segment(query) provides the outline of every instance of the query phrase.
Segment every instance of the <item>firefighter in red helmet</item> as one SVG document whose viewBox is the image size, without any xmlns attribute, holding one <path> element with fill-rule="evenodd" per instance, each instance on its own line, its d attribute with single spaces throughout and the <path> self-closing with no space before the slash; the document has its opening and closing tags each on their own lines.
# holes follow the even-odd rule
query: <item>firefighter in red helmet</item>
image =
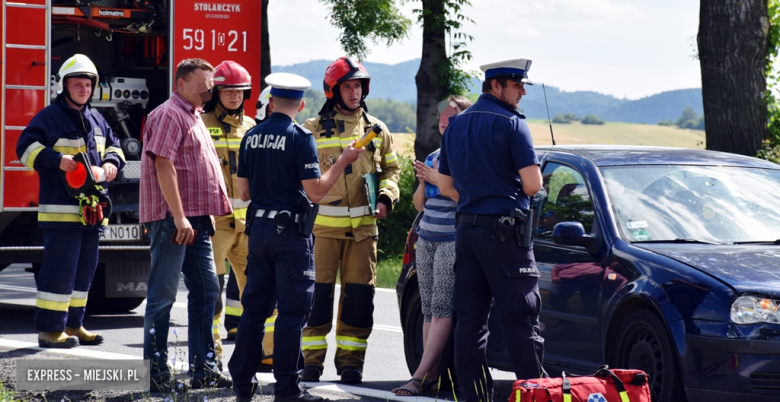
<svg viewBox="0 0 780 402">
<path fill-rule="evenodd" d="M 328 66 L 325 73 L 323 85 L 327 100 L 317 116 L 306 121 L 303 126 L 314 134 L 318 148 L 320 169 L 323 173 L 329 170 L 350 142 L 363 136 L 376 124 L 383 129 L 368 145 L 357 161 L 344 171 L 336 184 L 321 201 L 314 228 L 315 240 L 314 254 L 316 275 L 314 306 L 306 328 L 303 332 L 303 351 L 305 359 L 304 381 L 318 381 L 324 367 L 324 360 L 328 346 L 326 338 L 332 327 L 333 297 L 337 274 L 340 269 L 341 287 L 336 334 L 335 365 L 343 383 L 361 383 L 367 341 L 373 326 L 373 301 L 375 290 L 378 230 L 376 222 L 390 212 L 399 197 L 398 179 L 400 170 L 390 134 L 385 124 L 369 114 L 364 101 L 370 90 L 370 77 L 364 66 L 348 57 L 341 57 Z"/>
<path fill-rule="evenodd" d="M 238 321 L 243 310 L 240 301 L 240 296 L 246 283 L 247 245 L 248 237 L 244 233 L 248 203 L 241 201 L 236 184 L 240 143 L 245 133 L 256 125 L 254 119 L 245 117 L 243 108 L 245 101 L 251 98 L 251 77 L 247 70 L 236 62 L 228 60 L 216 66 L 213 78 L 214 84 L 211 101 L 204 107 L 205 112 L 201 117 L 209 131 L 221 163 L 225 185 L 233 207 L 233 215 L 215 217 L 216 226 L 212 244 L 220 289 L 216 302 L 213 325 L 216 358 L 218 365 L 222 366 L 222 349 L 220 329 L 222 312 L 225 311 L 229 334 L 237 330 Z M 225 286 L 225 259 L 232 265 L 229 281 L 236 283 L 228 286 L 229 290 L 224 308 L 221 295 Z M 273 332 L 270 336 L 266 336 L 268 347 L 264 348 L 266 356 L 272 353 Z M 264 364 L 271 363 L 264 360 Z"/>
</svg>

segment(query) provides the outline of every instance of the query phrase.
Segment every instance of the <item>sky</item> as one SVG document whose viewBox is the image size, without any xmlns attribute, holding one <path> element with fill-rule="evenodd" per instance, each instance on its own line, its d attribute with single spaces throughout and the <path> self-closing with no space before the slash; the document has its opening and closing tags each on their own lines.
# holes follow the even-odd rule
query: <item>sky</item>
<svg viewBox="0 0 780 402">
<path fill-rule="evenodd" d="M 557 87 L 565 91 L 593 91 L 622 98 L 637 99 L 670 90 L 701 87 L 700 64 L 695 57 L 700 1 L 682 0 L 473 0 L 464 10 L 475 24 L 466 23 L 462 31 L 475 37 L 467 46 L 474 56 L 466 69 L 478 71 L 480 65 L 508 59 L 525 58 L 534 60 L 528 76 L 534 81 Z M 319 59 L 334 60 L 343 54 L 338 41 L 339 31 L 330 25 L 327 6 L 316 0 L 271 0 L 268 6 L 272 65 L 289 65 Z M 397 1 L 403 14 L 414 21 L 409 38 L 389 46 L 382 42 L 370 46 L 371 52 L 365 61 L 394 64 L 421 57 L 422 45 L 422 30 L 412 10 L 420 7 L 420 1 L 406 1 L 404 5 Z"/>
</svg>

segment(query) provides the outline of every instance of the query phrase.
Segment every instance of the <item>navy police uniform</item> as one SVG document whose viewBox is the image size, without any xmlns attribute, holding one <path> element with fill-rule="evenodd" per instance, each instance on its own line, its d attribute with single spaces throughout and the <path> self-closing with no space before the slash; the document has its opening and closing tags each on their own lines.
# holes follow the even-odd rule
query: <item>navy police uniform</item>
<svg viewBox="0 0 780 402">
<path fill-rule="evenodd" d="M 473 106 L 452 118 L 443 138 L 439 167 L 440 173 L 450 176 L 459 195 L 456 232 L 456 278 L 453 303 L 457 318 L 455 332 L 455 366 L 460 388 L 467 402 L 492 401 L 493 386 L 485 355 L 488 335 L 488 317 L 493 299 L 511 361 L 518 379 L 540 377 L 543 354 L 543 340 L 540 335 L 539 316 L 541 301 L 537 284 L 539 275 L 531 248 L 524 249 L 513 236 L 502 241 L 493 228 L 496 220 L 516 209 L 529 211 L 529 197 L 524 194 L 518 170 L 538 163 L 525 117 L 491 94 L 483 94 Z M 486 80 L 502 74 L 527 83 L 527 71 L 531 61 L 521 59 L 494 65 L 486 71 Z"/>
<path fill-rule="evenodd" d="M 268 119 L 248 132 L 241 141 L 237 176 L 248 179 L 252 203 L 248 215 L 248 247 L 247 282 L 241 301 L 244 308 L 236 337 L 236 346 L 228 365 L 238 399 L 250 399 L 255 391 L 252 379 L 260 367 L 263 356 L 262 341 L 266 319 L 271 316 L 276 304 L 279 312 L 275 323 L 273 371 L 276 380 L 275 393 L 277 398 L 293 397 L 301 393 L 300 376 L 304 363 L 301 347 L 301 333 L 307 322 L 313 302 L 315 274 L 313 258 L 313 240 L 311 235 L 300 235 L 297 222 L 303 218 L 304 210 L 301 201 L 308 203 L 301 181 L 320 177 L 316 144 L 311 132 L 294 123 L 290 117 L 281 113 L 272 113 Z M 279 79 L 277 74 L 272 74 L 265 79 L 272 87 L 272 96 L 296 99 L 302 98 L 304 88 L 310 85 L 307 80 L 297 76 L 291 81 L 300 85 L 282 85 L 290 79 L 289 74 Z"/>
<path fill-rule="evenodd" d="M 114 163 L 120 171 L 125 163 L 120 145 L 107 122 L 97 111 L 86 105 L 80 111 L 72 108 L 61 98 L 39 112 L 24 129 L 18 141 L 16 151 L 21 162 L 28 167 L 37 171 L 40 182 L 39 191 L 38 224 L 43 231 L 45 253 L 41 270 L 38 277 L 35 319 L 36 330 L 43 332 L 62 332 L 67 328 L 81 328 L 84 315 L 87 296 L 98 261 L 98 247 L 99 235 L 107 224 L 107 217 L 96 225 L 85 225 L 82 221 L 78 199 L 69 195 L 59 167 L 62 155 L 75 155 L 83 151 L 87 156 L 91 166 L 101 166 L 106 162 Z"/>
</svg>

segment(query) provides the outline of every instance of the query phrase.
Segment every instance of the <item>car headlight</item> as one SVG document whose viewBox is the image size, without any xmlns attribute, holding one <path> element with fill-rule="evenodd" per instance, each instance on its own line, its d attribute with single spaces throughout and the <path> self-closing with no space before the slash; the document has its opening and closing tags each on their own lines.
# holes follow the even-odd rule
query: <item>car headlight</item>
<svg viewBox="0 0 780 402">
<path fill-rule="evenodd" d="M 776 300 L 752 296 L 741 296 L 734 301 L 731 307 L 730 316 L 731 320 L 737 324 L 751 324 L 765 322 L 772 323 L 776 323 L 780 322 L 780 301 Z"/>
</svg>

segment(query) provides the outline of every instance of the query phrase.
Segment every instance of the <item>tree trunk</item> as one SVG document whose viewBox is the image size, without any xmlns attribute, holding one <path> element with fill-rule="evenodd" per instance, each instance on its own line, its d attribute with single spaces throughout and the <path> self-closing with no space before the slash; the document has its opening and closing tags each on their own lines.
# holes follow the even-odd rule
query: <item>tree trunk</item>
<svg viewBox="0 0 780 402">
<path fill-rule="evenodd" d="M 445 28 L 443 23 L 435 21 L 441 21 L 445 11 L 443 0 L 422 0 L 423 20 L 423 45 L 420 66 L 415 78 L 417 89 L 417 129 L 414 147 L 416 160 L 424 160 L 429 154 L 440 146 L 441 138 L 438 127 L 438 118 L 437 103 L 444 98 L 447 92 L 448 83 L 440 80 L 437 68 L 442 68 L 447 59 L 445 44 Z"/>
<path fill-rule="evenodd" d="M 707 149 L 729 152 L 745 155 L 754 156 L 767 136 L 765 95 L 766 85 L 764 72 L 767 40 L 769 26 L 766 0 L 701 0 L 699 33 L 697 37 L 702 79 L 702 89 Z"/>
<path fill-rule="evenodd" d="M 261 5 L 261 43 L 260 66 L 260 87 L 258 92 L 257 90 L 257 96 L 268 85 L 265 83 L 265 79 L 271 72 L 271 56 L 269 36 L 268 17 L 268 10 L 269 0 L 262 0 Z"/>
</svg>

